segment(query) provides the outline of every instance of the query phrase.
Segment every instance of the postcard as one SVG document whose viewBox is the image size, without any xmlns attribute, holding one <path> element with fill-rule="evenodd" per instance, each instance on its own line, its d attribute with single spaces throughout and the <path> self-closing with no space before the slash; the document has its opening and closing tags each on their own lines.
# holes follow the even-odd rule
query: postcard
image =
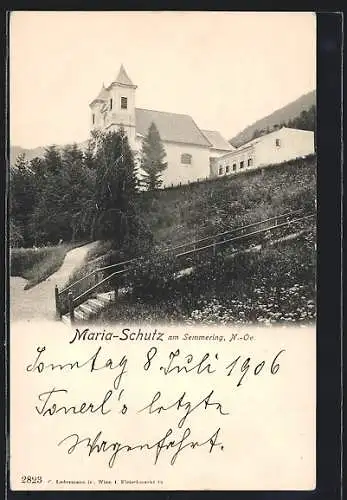
<svg viewBox="0 0 347 500">
<path fill-rule="evenodd" d="M 316 168 L 316 17 L 310 12 L 103 12 L 13 11 L 10 18 L 10 48 L 9 268 L 10 416 L 9 459 L 11 490 L 50 490 L 314 490 L 316 486 Z"/>
</svg>

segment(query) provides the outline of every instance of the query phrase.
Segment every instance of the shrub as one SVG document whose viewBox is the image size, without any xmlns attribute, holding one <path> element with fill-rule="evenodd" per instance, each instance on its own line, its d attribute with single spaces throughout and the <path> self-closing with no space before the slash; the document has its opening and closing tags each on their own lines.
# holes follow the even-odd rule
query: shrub
<svg viewBox="0 0 347 500">
<path fill-rule="evenodd" d="M 127 274 L 127 280 L 133 291 L 133 295 L 148 302 L 166 297 L 171 293 L 175 279 L 174 275 L 177 268 L 177 263 L 173 256 L 169 254 L 159 254 L 147 258 L 142 257 L 133 264 Z"/>
</svg>

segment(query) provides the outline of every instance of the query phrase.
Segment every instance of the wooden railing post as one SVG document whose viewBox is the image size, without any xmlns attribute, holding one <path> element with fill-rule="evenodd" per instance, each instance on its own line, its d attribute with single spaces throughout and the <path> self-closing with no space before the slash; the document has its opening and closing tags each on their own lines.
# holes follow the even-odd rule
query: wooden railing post
<svg viewBox="0 0 347 500">
<path fill-rule="evenodd" d="M 73 296 L 72 292 L 71 291 L 68 293 L 69 309 L 70 319 L 71 323 L 74 323 L 75 321 L 74 311 Z"/>
<path fill-rule="evenodd" d="M 61 319 L 62 313 L 61 315 L 60 299 L 59 294 L 59 290 L 57 285 L 55 285 L 55 299 L 56 315 L 58 319 Z"/>
</svg>

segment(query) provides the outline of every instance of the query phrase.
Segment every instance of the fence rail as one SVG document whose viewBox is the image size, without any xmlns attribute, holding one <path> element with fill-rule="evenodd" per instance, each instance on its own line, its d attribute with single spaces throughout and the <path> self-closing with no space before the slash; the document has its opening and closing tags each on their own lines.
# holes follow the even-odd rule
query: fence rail
<svg viewBox="0 0 347 500">
<path fill-rule="evenodd" d="M 163 250 L 162 254 L 172 253 L 182 266 L 184 262 L 191 264 L 192 258 L 211 255 L 215 257 L 221 248 L 227 248 L 236 243 L 249 239 L 254 239 L 258 236 L 266 234 L 272 234 L 285 228 L 297 225 L 315 217 L 315 214 L 304 215 L 302 210 L 287 213 L 219 233 Z M 55 286 L 55 300 L 57 317 L 61 318 L 63 314 L 70 312 L 70 317 L 73 322 L 74 318 L 74 309 L 103 288 L 105 285 L 112 286 L 117 289 L 117 278 L 126 275 L 130 265 L 137 261 L 142 257 L 138 257 L 117 263 L 112 265 L 99 268 L 89 273 L 60 291 Z M 76 285 L 81 285 L 83 282 L 85 290 L 76 297 L 74 295 Z M 108 276 L 104 277 L 104 273 L 112 271 Z"/>
</svg>

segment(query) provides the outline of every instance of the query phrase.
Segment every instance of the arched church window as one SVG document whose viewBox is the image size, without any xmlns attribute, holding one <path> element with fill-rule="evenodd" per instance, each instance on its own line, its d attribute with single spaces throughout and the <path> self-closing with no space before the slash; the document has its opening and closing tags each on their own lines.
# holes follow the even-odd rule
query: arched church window
<svg viewBox="0 0 347 500">
<path fill-rule="evenodd" d="M 192 155 L 186 153 L 181 155 L 181 164 L 185 164 L 188 165 L 192 163 Z"/>
<path fill-rule="evenodd" d="M 113 102 L 112 98 L 110 98 L 110 100 L 109 109 L 112 110 Z"/>
</svg>

